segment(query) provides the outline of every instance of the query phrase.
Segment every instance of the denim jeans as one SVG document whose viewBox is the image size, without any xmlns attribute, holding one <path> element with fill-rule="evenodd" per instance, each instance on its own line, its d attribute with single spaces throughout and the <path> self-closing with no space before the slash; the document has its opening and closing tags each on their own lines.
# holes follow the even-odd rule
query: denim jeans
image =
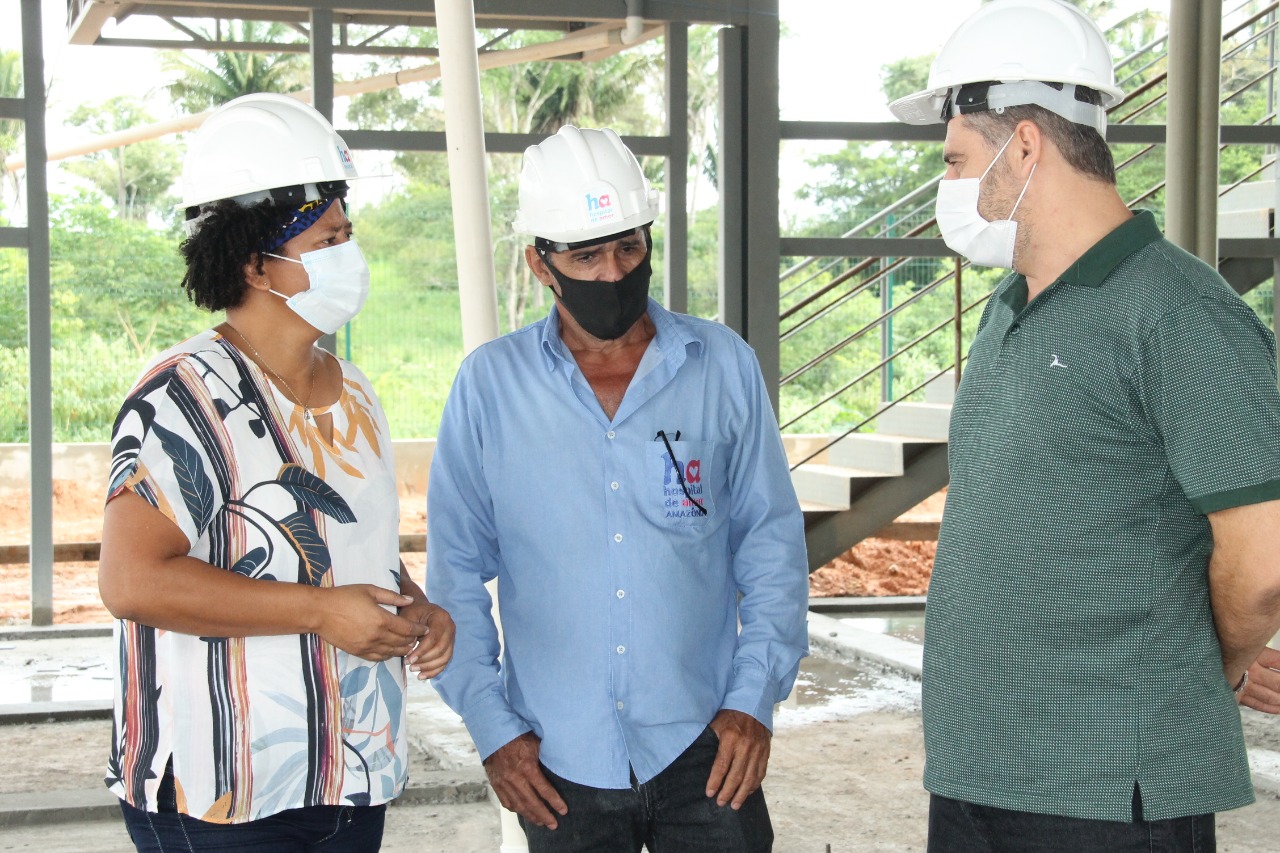
<svg viewBox="0 0 1280 853">
<path fill-rule="evenodd" d="M 1214 814 L 1210 814 L 1155 821 L 1141 820 L 1141 800 L 1135 788 L 1134 820 L 1130 822 L 1093 820 L 1013 811 L 973 804 L 932 795 L 930 799 L 928 853 L 1214 853 L 1216 846 Z"/>
<path fill-rule="evenodd" d="M 139 853 L 167 853 L 173 851 L 220 851 L 243 853 L 370 853 L 381 848 L 386 806 L 313 806 L 289 810 L 245 823 L 225 824 L 207 822 L 178 812 L 171 774 L 165 773 L 157 797 L 158 812 L 149 812 L 120 801 L 129 836 Z"/>
<path fill-rule="evenodd" d="M 772 849 L 773 833 L 762 790 L 754 792 L 737 811 L 706 796 L 706 785 L 718 747 L 718 738 L 709 727 L 672 764 L 648 782 L 639 785 L 633 775 L 631 789 L 599 789 L 570 782 L 542 768 L 543 772 L 568 806 L 568 814 L 557 818 L 558 829 L 550 830 L 519 819 L 528 839 L 530 853 L 582 853 L 640 851 L 643 844 L 652 853 L 766 853 Z"/>
</svg>

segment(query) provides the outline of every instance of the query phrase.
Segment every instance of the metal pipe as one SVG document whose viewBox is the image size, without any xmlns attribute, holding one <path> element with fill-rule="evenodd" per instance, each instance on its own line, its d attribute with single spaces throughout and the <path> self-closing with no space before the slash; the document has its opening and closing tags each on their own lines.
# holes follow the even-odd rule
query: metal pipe
<svg viewBox="0 0 1280 853">
<path fill-rule="evenodd" d="M 1218 207 L 1220 124 L 1220 91 L 1222 40 L 1222 0 L 1199 0 L 1198 59 L 1196 132 L 1195 227 L 1195 254 L 1203 261 L 1216 269 L 1218 262 L 1217 216 Z"/>
<path fill-rule="evenodd" d="M 961 376 L 961 365 L 963 357 L 963 333 L 962 326 L 963 306 L 962 273 L 963 261 L 958 255 L 955 259 L 954 280 L 954 309 L 955 313 L 954 338 L 954 357 L 955 369 L 954 377 L 956 389 L 959 387 Z"/>
<path fill-rule="evenodd" d="M 486 69 L 577 55 L 606 48 L 621 43 L 616 23 L 588 27 L 554 41 L 505 50 L 485 52 L 479 59 L 479 66 Z M 46 155 L 49 161 L 60 160 L 197 128 L 213 111 L 209 110 L 200 113 L 103 135 L 58 149 Z M 441 75 L 442 64 L 436 63 L 362 79 L 335 83 L 332 90 L 335 97 L 344 97 L 389 89 L 410 83 L 438 79 Z M 13 172 L 26 167 L 27 154 L 14 154 L 4 160 L 4 170 Z M 306 103 L 311 103 L 311 89 L 286 93 Z M 643 34 L 645 40 L 656 37 L 662 32 L 661 26 L 646 28 Z"/>
<path fill-rule="evenodd" d="M 1166 149 L 1165 228 L 1168 239 L 1185 249 L 1194 252 L 1197 246 L 1196 189 L 1198 148 L 1196 123 L 1200 120 L 1198 74 L 1198 31 L 1200 19 L 1197 0 L 1171 0 L 1169 29 L 1168 94 Z"/>
<path fill-rule="evenodd" d="M 622 43 L 626 45 L 633 45 L 639 41 L 643 30 L 643 0 L 627 0 L 626 9 L 625 27 L 621 34 Z"/>
<path fill-rule="evenodd" d="M 445 130 L 453 214 L 464 351 L 469 352 L 498 335 L 496 274 L 494 266 L 478 61 L 475 42 L 475 18 L 472 0 L 439 0 L 436 9 L 441 57 L 441 74 L 445 111 Z"/>
</svg>

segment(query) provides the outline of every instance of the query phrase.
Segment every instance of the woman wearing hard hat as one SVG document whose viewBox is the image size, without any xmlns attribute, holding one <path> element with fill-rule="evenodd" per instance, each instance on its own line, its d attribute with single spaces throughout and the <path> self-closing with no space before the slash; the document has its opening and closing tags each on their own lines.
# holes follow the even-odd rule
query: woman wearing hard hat
<svg viewBox="0 0 1280 853">
<path fill-rule="evenodd" d="M 452 653 L 453 623 L 409 578 L 398 557 L 398 505 L 387 422 L 368 380 L 358 369 L 313 345 L 356 315 L 367 296 L 369 275 L 345 211 L 346 180 L 356 177 L 348 148 L 321 114 L 291 98 L 263 93 L 239 98 L 216 111 L 193 137 L 184 165 L 186 293 L 198 307 L 226 314 L 223 322 L 154 358 L 124 402 L 115 425 L 99 581 L 103 602 L 116 618 L 114 729 L 106 783 L 121 800 L 127 827 L 138 850 L 183 849 L 270 850 L 325 841 L 325 850 L 373 850 L 381 841 L 385 805 L 406 785 L 405 663 L 423 679 L 441 671 Z"/>
</svg>

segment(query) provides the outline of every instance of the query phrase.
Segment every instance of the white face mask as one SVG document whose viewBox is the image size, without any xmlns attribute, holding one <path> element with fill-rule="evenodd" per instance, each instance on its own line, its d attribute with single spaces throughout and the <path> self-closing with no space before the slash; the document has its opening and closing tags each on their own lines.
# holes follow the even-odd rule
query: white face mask
<svg viewBox="0 0 1280 853">
<path fill-rule="evenodd" d="M 301 254 L 299 260 L 269 253 L 271 257 L 302 264 L 309 278 L 310 288 L 287 297 L 273 290 L 271 292 L 285 299 L 288 306 L 304 320 L 323 333 L 332 334 L 356 316 L 364 304 L 370 289 L 370 273 L 368 265 L 354 239 L 344 243 Z"/>
<path fill-rule="evenodd" d="M 988 221 L 980 213 L 978 207 L 980 185 L 1012 140 L 1012 134 L 979 178 L 941 180 L 939 185 L 936 204 L 936 218 L 945 243 L 952 250 L 965 257 L 974 265 L 994 267 L 1012 268 L 1017 231 L 1017 222 L 1011 220 L 1025 193 L 1035 169 L 1035 163 L 1008 219 Z"/>
</svg>

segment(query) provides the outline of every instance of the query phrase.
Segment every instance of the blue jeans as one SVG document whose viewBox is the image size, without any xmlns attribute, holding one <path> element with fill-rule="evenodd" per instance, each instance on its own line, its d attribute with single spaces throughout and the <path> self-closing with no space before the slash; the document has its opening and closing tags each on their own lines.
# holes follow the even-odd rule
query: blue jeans
<svg viewBox="0 0 1280 853">
<path fill-rule="evenodd" d="M 207 822 L 178 812 L 171 774 L 165 773 L 157 797 L 158 812 L 149 812 L 120 801 L 128 834 L 139 853 L 168 853 L 172 851 L 225 851 L 239 853 L 369 853 L 381 848 L 386 806 L 313 806 L 289 810 L 245 823 L 223 824 Z"/>
<path fill-rule="evenodd" d="M 652 853 L 766 853 L 772 849 L 773 832 L 762 790 L 746 799 L 740 810 L 718 806 L 715 799 L 706 796 L 706 785 L 718 747 L 718 738 L 709 727 L 673 763 L 648 782 L 639 785 L 633 775 L 631 789 L 599 789 L 570 782 L 542 768 L 543 772 L 568 806 L 568 814 L 557 818 L 558 829 L 550 830 L 519 819 L 529 843 L 530 853 L 582 853 L 640 851 L 643 844 Z"/>
<path fill-rule="evenodd" d="M 1143 821 L 1140 796 L 1135 787 L 1134 818 L 1131 822 L 1092 820 L 1006 810 L 954 800 L 936 795 L 931 795 L 928 830 L 928 853 L 1213 853 L 1216 849 L 1214 814 L 1193 816 L 1156 821 Z"/>
</svg>

